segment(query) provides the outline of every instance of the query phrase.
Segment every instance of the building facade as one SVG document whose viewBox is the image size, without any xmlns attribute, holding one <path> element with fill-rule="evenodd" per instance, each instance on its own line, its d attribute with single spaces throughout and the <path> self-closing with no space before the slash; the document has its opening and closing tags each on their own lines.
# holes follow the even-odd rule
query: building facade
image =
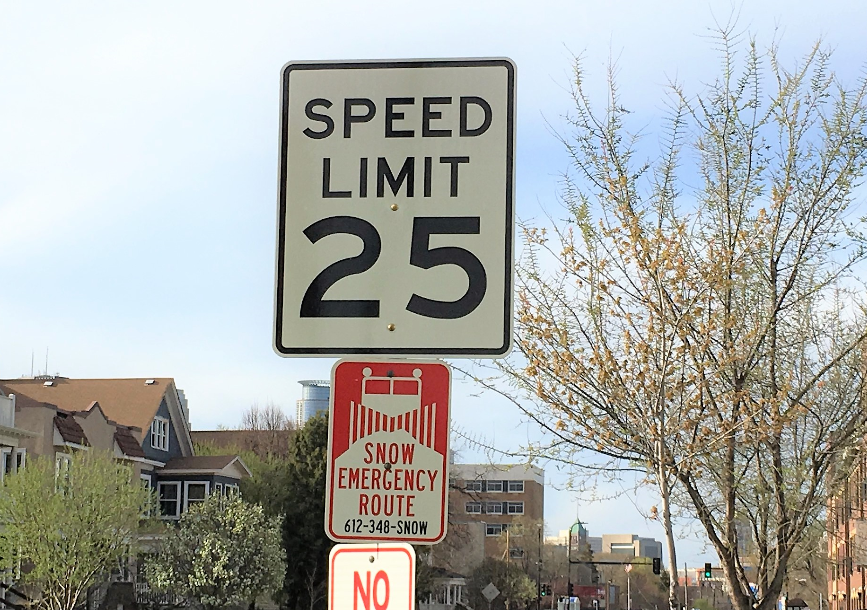
<svg viewBox="0 0 867 611">
<path fill-rule="evenodd" d="M 298 428 L 302 428 L 308 420 L 319 413 L 328 414 L 330 398 L 330 382 L 326 380 L 303 380 L 298 383 L 302 385 L 302 398 L 297 401 L 296 406 L 296 424 Z"/>
<path fill-rule="evenodd" d="M 58 376 L 40 376 L 35 378 L 0 380 L 0 395 L 14 401 L 16 426 L 31 433 L 19 439 L 17 453 L 25 456 L 18 461 L 24 462 L 27 456 L 50 456 L 60 468 L 70 463 L 75 452 L 93 448 L 112 451 L 117 459 L 130 465 L 134 476 L 153 489 L 158 496 L 162 519 L 175 520 L 192 504 L 203 501 L 212 494 L 231 494 L 237 491 L 240 479 L 249 476 L 249 471 L 238 456 L 195 456 L 190 435 L 187 399 L 170 378 L 108 379 L 71 379 Z"/>
<path fill-rule="evenodd" d="M 75 453 L 99 450 L 111 452 L 116 460 L 129 466 L 132 478 L 154 490 L 159 502 L 159 519 L 175 521 L 189 508 L 213 495 L 231 495 L 238 492 L 240 480 L 251 474 L 238 456 L 194 456 L 190 433 L 187 401 L 182 391 L 178 390 L 171 378 L 107 379 L 71 379 L 58 376 L 40 376 L 35 378 L 0 380 L 0 457 L 3 461 L 0 478 L 25 467 L 27 461 L 37 457 L 46 457 L 53 461 L 58 474 L 70 473 Z M 138 577 L 134 561 L 130 561 L 101 589 L 103 597 L 121 582 L 143 598 L 138 602 L 147 603 L 148 585 Z"/>
<path fill-rule="evenodd" d="M 603 534 L 599 543 L 599 550 L 592 550 L 596 553 L 600 553 L 647 558 L 663 558 L 663 547 L 662 543 L 652 538 L 639 536 L 634 534 Z M 593 543 L 591 543 L 591 549 L 593 549 Z"/>
<path fill-rule="evenodd" d="M 452 464 L 450 476 L 451 484 L 449 494 L 450 523 L 476 525 L 466 530 L 482 534 L 483 557 L 503 557 L 520 558 L 528 545 L 537 545 L 544 516 L 544 470 L 524 465 L 482 464 Z"/>
<path fill-rule="evenodd" d="M 827 511 L 828 579 L 827 599 L 829 609 L 865 609 L 865 590 L 867 590 L 867 459 L 861 458 L 853 467 L 851 472 L 838 492 L 830 498 Z"/>
</svg>

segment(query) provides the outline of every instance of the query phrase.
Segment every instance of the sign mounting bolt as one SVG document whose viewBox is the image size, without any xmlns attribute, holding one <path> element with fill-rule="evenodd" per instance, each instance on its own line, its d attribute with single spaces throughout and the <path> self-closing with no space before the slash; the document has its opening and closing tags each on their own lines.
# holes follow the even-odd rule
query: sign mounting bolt
<svg viewBox="0 0 867 611">
<path fill-rule="evenodd" d="M 399 208 L 400 207 L 396 204 L 392 204 L 390 207 L 392 211 L 397 211 Z"/>
<path fill-rule="evenodd" d="M 389 323 L 387 326 L 388 331 L 394 331 L 396 327 L 395 326 L 393 323 Z"/>
</svg>

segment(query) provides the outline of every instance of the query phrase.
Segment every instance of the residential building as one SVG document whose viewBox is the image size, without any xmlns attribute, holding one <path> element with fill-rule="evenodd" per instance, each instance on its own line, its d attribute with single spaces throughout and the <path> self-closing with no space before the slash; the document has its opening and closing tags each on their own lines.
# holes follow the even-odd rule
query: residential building
<svg viewBox="0 0 867 611">
<path fill-rule="evenodd" d="M 241 479 L 251 474 L 238 456 L 195 456 L 190 434 L 188 405 L 184 394 L 170 378 L 102 379 L 71 379 L 58 376 L 40 376 L 35 378 L 0 380 L 0 456 L 3 462 L 0 477 L 23 467 L 30 457 L 47 456 L 53 459 L 59 472 L 68 469 L 76 452 L 98 449 L 112 451 L 116 459 L 130 465 L 133 479 L 155 489 L 159 502 L 160 519 L 175 521 L 191 506 L 213 494 L 226 495 L 237 493 Z M 134 590 L 139 602 L 147 602 L 148 584 L 137 580 L 135 561 L 111 576 L 112 580 L 125 583 L 103 584 L 101 596 L 114 595 L 113 586 L 125 585 L 131 596 Z"/>
<path fill-rule="evenodd" d="M 237 492 L 239 480 L 250 473 L 238 456 L 195 456 L 190 435 L 188 406 L 183 391 L 178 390 L 172 378 L 98 379 L 71 379 L 58 376 L 39 376 L 35 378 L 0 380 L 0 395 L 15 396 L 15 415 L 17 426 L 34 434 L 20 439 L 19 446 L 28 455 L 45 455 L 53 457 L 60 468 L 69 463 L 73 452 L 96 448 L 112 451 L 118 459 L 129 463 L 133 468 L 135 476 L 157 491 L 163 519 L 177 519 L 191 504 L 203 501 L 209 494 Z"/>
<path fill-rule="evenodd" d="M 330 382 L 326 380 L 303 380 L 299 382 L 302 386 L 302 398 L 296 402 L 296 424 L 298 428 L 302 428 L 307 421 L 318 413 L 328 414 L 330 398 Z"/>
<path fill-rule="evenodd" d="M 524 549 L 529 545 L 538 545 L 544 514 L 544 472 L 541 468 L 523 465 L 493 464 L 453 464 L 450 468 L 451 485 L 449 495 L 450 523 L 480 524 L 484 526 L 483 556 L 494 557 L 504 557 L 507 549 L 510 557 L 522 557 Z"/>
<path fill-rule="evenodd" d="M 856 461 L 837 493 L 830 498 L 828 503 L 827 518 L 828 574 L 827 605 L 828 609 L 865 609 L 865 591 L 867 587 L 867 526 L 867 459 L 863 458 Z"/>
<path fill-rule="evenodd" d="M 35 437 L 33 432 L 16 426 L 16 409 L 17 397 L 13 394 L 7 396 L 0 387 L 0 482 L 8 473 L 13 473 L 24 467 L 26 459 L 26 449 L 22 444 L 23 440 Z"/>
</svg>

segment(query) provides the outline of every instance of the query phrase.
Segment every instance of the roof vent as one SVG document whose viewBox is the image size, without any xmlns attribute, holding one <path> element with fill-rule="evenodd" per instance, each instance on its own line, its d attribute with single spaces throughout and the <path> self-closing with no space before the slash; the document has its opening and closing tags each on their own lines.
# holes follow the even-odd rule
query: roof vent
<svg viewBox="0 0 867 611">
<path fill-rule="evenodd" d="M 146 385 L 152 385 L 156 384 L 156 380 L 154 379 L 147 379 L 145 382 Z"/>
<path fill-rule="evenodd" d="M 53 380 L 49 380 L 44 382 L 43 381 L 43 386 L 48 387 L 54 386 L 54 382 Z"/>
</svg>

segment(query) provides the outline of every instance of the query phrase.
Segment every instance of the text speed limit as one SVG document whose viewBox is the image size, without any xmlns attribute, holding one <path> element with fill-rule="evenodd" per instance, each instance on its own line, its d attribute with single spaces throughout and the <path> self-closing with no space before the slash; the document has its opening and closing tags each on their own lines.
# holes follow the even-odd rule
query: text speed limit
<svg viewBox="0 0 867 611">
<path fill-rule="evenodd" d="M 513 231 L 514 66 L 507 60 L 446 60 L 434 61 L 313 64 L 290 64 L 284 69 L 275 339 L 276 350 L 283 355 L 386 354 L 427 354 L 465 356 L 499 356 L 509 351 L 511 334 Z"/>
</svg>

